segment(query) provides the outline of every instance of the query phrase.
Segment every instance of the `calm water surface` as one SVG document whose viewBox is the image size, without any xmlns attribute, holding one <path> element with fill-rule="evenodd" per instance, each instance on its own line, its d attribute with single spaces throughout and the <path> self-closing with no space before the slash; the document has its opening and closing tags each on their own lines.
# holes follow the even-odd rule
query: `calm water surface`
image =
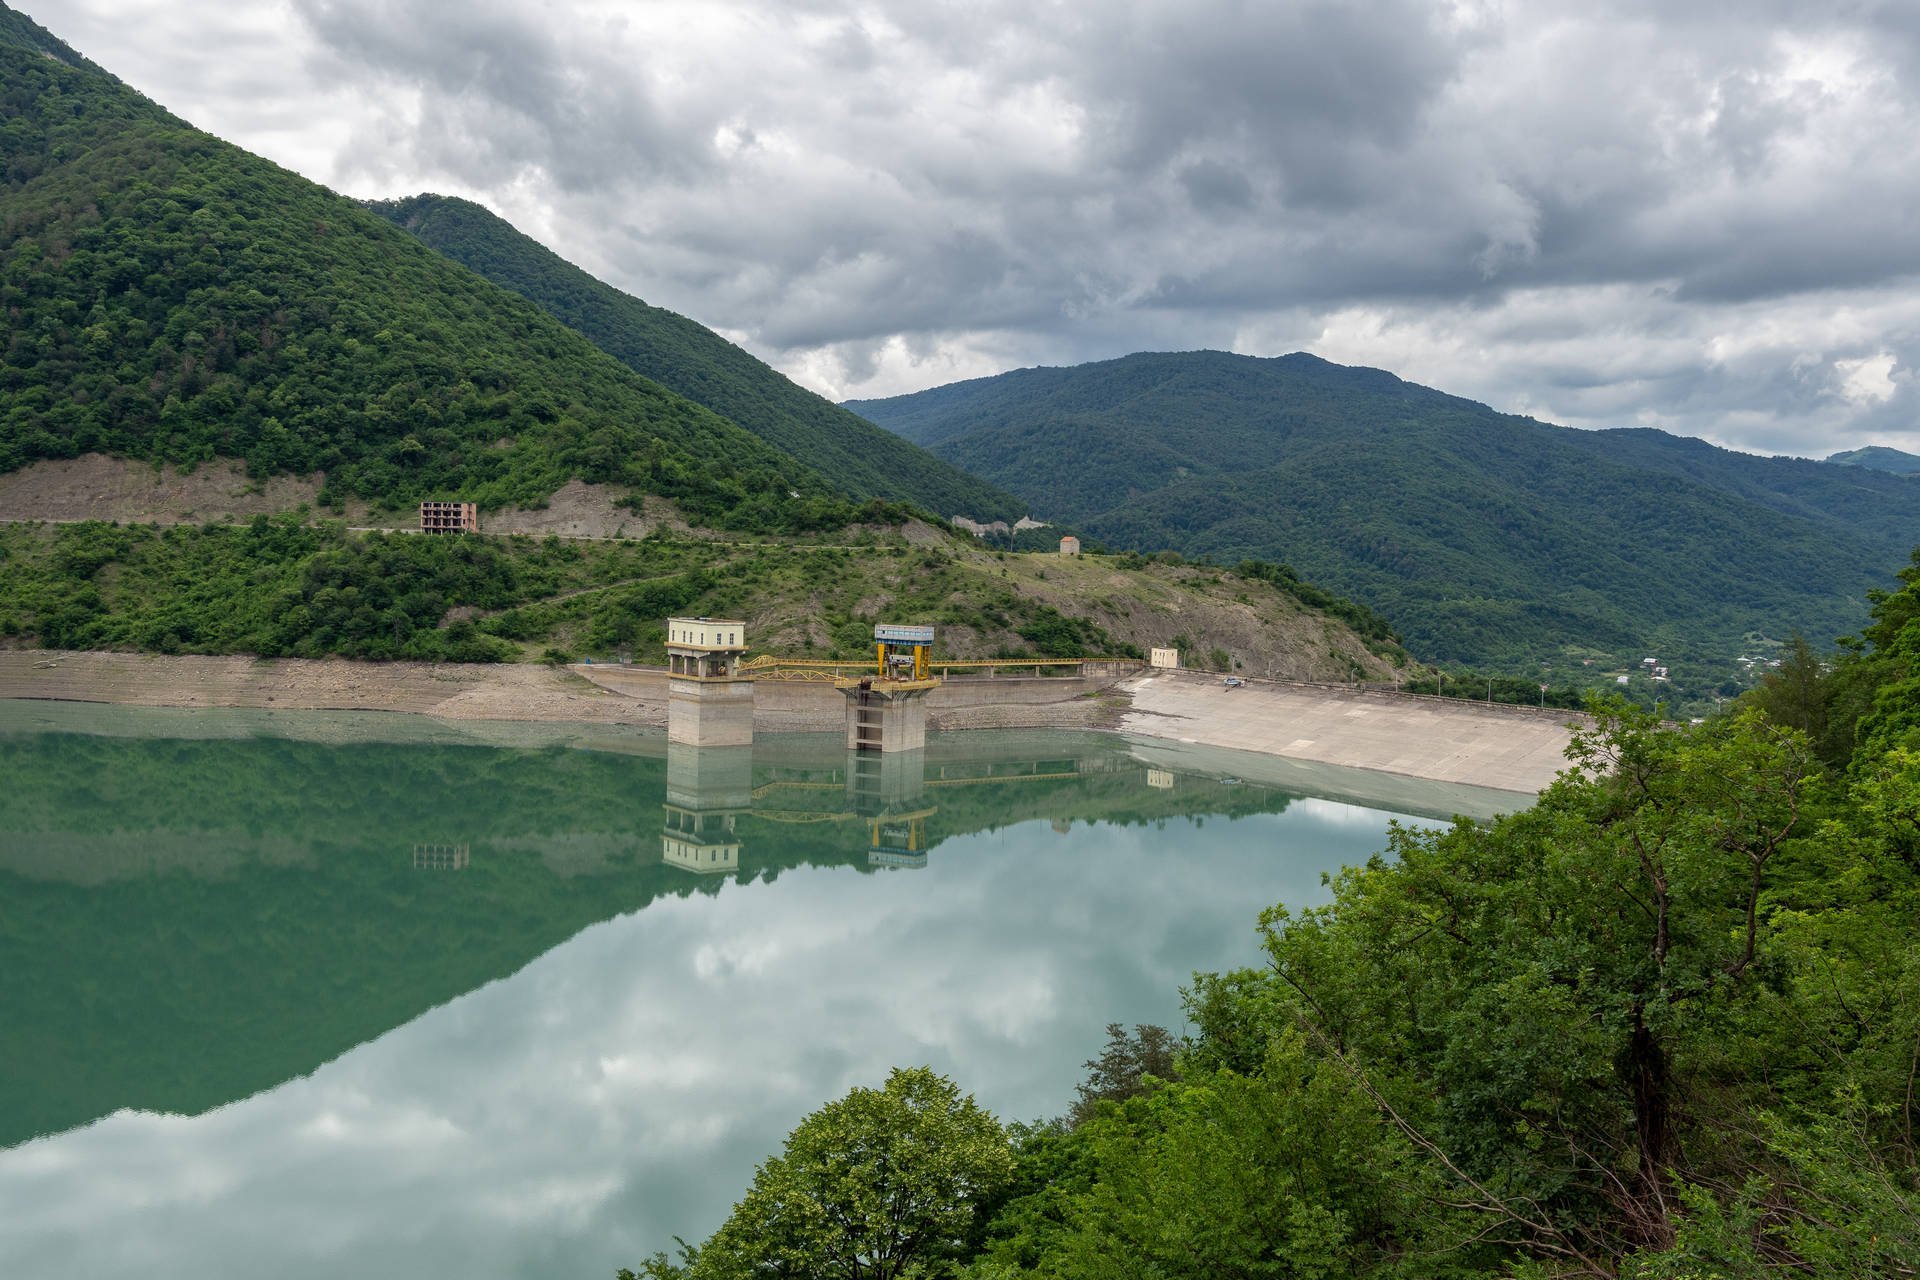
<svg viewBox="0 0 1920 1280">
<path fill-rule="evenodd" d="M 1322 875 L 1379 849 L 1393 814 L 1485 810 L 1489 798 L 1238 757 L 1092 735 L 952 735 L 870 768 L 827 741 L 780 738 L 743 751 L 692 753 L 642 731 L 530 726 L 447 727 L 405 717 L 180 712 L 0 702 L 0 1277 L 575 1276 L 602 1280 L 678 1235 L 704 1236 L 802 1114 L 897 1065 L 932 1064 L 1008 1119 L 1059 1114 L 1110 1021 L 1182 1025 L 1178 991 L 1192 973 L 1257 963 L 1255 916 L 1265 904 L 1323 902 Z"/>
</svg>

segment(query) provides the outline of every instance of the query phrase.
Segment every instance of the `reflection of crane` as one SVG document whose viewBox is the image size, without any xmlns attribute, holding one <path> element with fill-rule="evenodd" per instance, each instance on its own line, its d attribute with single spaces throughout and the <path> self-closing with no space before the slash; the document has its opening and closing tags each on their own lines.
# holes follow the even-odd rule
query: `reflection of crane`
<svg viewBox="0 0 1920 1280">
<path fill-rule="evenodd" d="M 869 864 L 876 866 L 905 867 L 922 867 L 926 866 L 925 819 L 936 814 L 936 807 L 911 812 L 881 815 L 870 818 Z"/>
<path fill-rule="evenodd" d="M 668 801 L 663 860 L 693 871 L 728 872 L 738 870 L 740 843 L 734 820 L 741 815 L 790 826 L 862 822 L 867 825 L 869 866 L 924 867 L 930 844 L 927 821 L 939 812 L 924 793 L 937 788 L 962 788 L 993 784 L 1074 781 L 1090 771 L 1072 758 L 1056 757 L 1013 762 L 951 763 L 935 767 L 938 773 L 958 772 L 961 776 L 929 776 L 917 752 L 887 756 L 850 752 L 846 768 L 796 777 L 777 777 L 749 786 L 746 778 L 721 770 L 716 783 L 694 782 L 690 761 L 708 759 L 711 752 L 684 758 L 681 804 Z M 833 793 L 844 807 L 833 807 L 825 793 Z M 696 790 L 708 793 L 705 805 L 694 798 Z"/>
</svg>

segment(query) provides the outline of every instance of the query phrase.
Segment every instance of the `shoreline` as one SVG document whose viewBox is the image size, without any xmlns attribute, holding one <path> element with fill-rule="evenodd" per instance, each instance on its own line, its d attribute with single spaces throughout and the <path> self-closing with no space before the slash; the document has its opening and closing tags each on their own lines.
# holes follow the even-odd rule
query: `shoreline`
<svg viewBox="0 0 1920 1280">
<path fill-rule="evenodd" d="M 940 733 L 980 729 L 1112 731 L 1195 750 L 1220 749 L 1524 796 L 1535 794 L 1555 779 L 1577 714 L 1333 686 L 1288 685 L 1258 681 L 1230 690 L 1216 677 L 1193 672 L 1157 672 L 1110 678 L 972 678 L 950 682 L 929 706 L 929 728 Z M 664 730 L 667 722 L 665 671 L 653 668 L 586 665 L 568 668 L 513 664 L 454 664 L 0 649 L 0 699 L 170 708 L 402 714 L 475 730 L 484 722 Z M 844 724 L 841 695 L 824 684 L 765 682 L 756 700 L 756 733 L 838 733 Z"/>
</svg>

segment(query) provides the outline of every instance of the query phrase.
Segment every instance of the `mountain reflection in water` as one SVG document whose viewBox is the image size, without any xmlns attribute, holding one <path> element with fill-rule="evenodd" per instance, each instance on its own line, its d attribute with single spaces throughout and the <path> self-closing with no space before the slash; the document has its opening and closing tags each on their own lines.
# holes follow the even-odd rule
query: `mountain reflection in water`
<svg viewBox="0 0 1920 1280">
<path fill-rule="evenodd" d="M 1190 771 L 1178 755 L 1107 735 L 937 735 L 923 752 L 857 758 L 831 739 L 766 739 L 751 748 L 686 750 L 642 731 L 471 730 L 438 741 L 404 718 L 175 714 L 0 703 L 0 1038 L 0 1274 L 104 1275 L 137 1263 L 143 1274 L 606 1274 L 669 1240 L 709 1229 L 799 1115 L 894 1064 L 932 1062 L 1010 1119 L 1060 1112 L 1108 1020 L 1179 1023 L 1178 988 L 1193 970 L 1255 963 L 1259 908 L 1324 900 L 1320 875 L 1382 847 L 1388 815 L 1263 784 Z"/>
</svg>

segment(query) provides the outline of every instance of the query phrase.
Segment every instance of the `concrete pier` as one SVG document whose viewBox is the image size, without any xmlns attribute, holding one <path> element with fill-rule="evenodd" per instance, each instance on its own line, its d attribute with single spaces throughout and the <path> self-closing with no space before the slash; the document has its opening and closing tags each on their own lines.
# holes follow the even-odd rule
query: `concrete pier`
<svg viewBox="0 0 1920 1280">
<path fill-rule="evenodd" d="M 753 740 L 754 684 L 750 679 L 715 677 L 686 677 L 670 675 L 668 679 L 668 742 L 692 747 L 713 748 L 750 746 Z"/>
<path fill-rule="evenodd" d="M 846 701 L 846 744 L 849 751 L 890 753 L 922 750 L 926 743 L 927 695 L 936 684 L 926 681 L 892 682 L 893 681 L 863 681 L 844 690 Z"/>
</svg>

